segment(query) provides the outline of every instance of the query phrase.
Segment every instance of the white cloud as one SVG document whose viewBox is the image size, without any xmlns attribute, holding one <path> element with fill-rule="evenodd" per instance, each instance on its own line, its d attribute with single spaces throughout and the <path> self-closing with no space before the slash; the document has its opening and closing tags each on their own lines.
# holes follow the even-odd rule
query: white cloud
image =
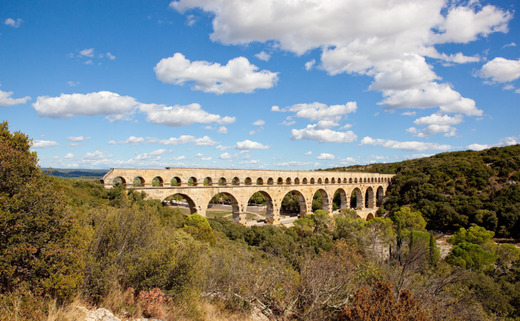
<svg viewBox="0 0 520 321">
<path fill-rule="evenodd" d="M 409 128 L 407 131 L 419 137 L 423 137 L 441 133 L 444 133 L 444 136 L 449 137 L 456 135 L 456 128 L 452 126 L 462 123 L 463 116 L 459 114 L 453 117 L 448 115 L 432 114 L 432 115 L 419 118 L 414 121 L 415 124 L 422 126 L 427 126 L 423 130 L 418 130 L 414 127 Z"/>
<path fill-rule="evenodd" d="M 71 136 L 66 139 L 72 142 L 82 142 L 86 140 L 90 140 L 91 139 L 90 137 L 78 136 Z"/>
<path fill-rule="evenodd" d="M 311 140 L 318 141 L 321 143 L 350 143 L 357 140 L 357 136 L 351 131 L 342 132 L 336 131 L 329 129 L 319 129 L 314 125 L 309 125 L 303 129 L 291 129 L 292 139 L 297 140 Z"/>
<path fill-rule="evenodd" d="M 68 85 L 71 87 L 75 87 L 79 85 L 81 83 L 76 81 L 68 81 L 67 84 Z"/>
<path fill-rule="evenodd" d="M 413 151 L 436 150 L 448 150 L 452 148 L 450 145 L 444 145 L 436 143 L 429 143 L 425 142 L 411 141 L 401 142 L 392 140 L 384 139 L 376 139 L 366 136 L 361 141 L 361 145 L 366 145 L 381 146 L 385 148 L 394 149 L 398 149 L 406 151 Z"/>
<path fill-rule="evenodd" d="M 481 78 L 490 78 L 494 82 L 498 82 L 502 83 L 506 82 L 510 82 L 520 78 L 520 59 L 516 60 L 509 60 L 501 57 L 497 57 L 492 60 L 486 63 L 482 68 L 478 74 Z"/>
<path fill-rule="evenodd" d="M 317 159 L 324 160 L 333 160 L 335 159 L 335 155 L 328 153 L 321 153 L 320 155 L 316 157 Z"/>
<path fill-rule="evenodd" d="M 272 111 L 283 112 L 293 112 L 295 113 L 294 117 L 308 119 L 311 121 L 315 121 L 324 120 L 336 122 L 347 116 L 346 115 L 354 112 L 357 110 L 357 106 L 356 102 L 348 102 L 343 105 L 331 105 L 329 106 L 325 104 L 317 102 L 309 103 L 297 104 L 281 109 L 277 106 L 273 106 L 271 109 Z"/>
<path fill-rule="evenodd" d="M 249 140 L 243 140 L 245 141 L 238 142 L 236 143 L 235 148 L 239 150 L 252 150 L 269 149 L 270 147 L 271 146 L 261 144 L 261 143 Z"/>
<path fill-rule="evenodd" d="M 74 155 L 72 153 L 68 153 L 64 156 L 64 160 L 65 159 L 69 160 L 74 158 Z"/>
<path fill-rule="evenodd" d="M 269 54 L 264 51 L 259 52 L 261 53 L 255 54 L 255 58 L 256 57 L 261 60 L 266 61 L 266 62 L 269 61 L 270 57 L 271 57 L 270 54 Z"/>
<path fill-rule="evenodd" d="M 0 90 L 0 107 L 5 107 L 20 104 L 25 104 L 28 100 L 32 99 L 28 96 L 21 98 L 10 98 L 13 94 L 12 90 L 8 92 Z"/>
<path fill-rule="evenodd" d="M 84 116 L 107 115 L 109 119 L 114 120 L 127 119 L 134 110 L 138 103 L 132 97 L 119 95 L 108 91 L 102 91 L 85 94 L 62 94 L 57 97 L 39 96 L 33 106 L 40 116 L 45 116 L 53 118 L 69 118 L 75 116 Z"/>
<path fill-rule="evenodd" d="M 206 156 L 205 155 L 201 153 L 198 153 L 194 156 L 196 157 L 203 161 L 208 161 L 212 159 L 212 157 Z"/>
<path fill-rule="evenodd" d="M 148 153 L 144 153 L 140 154 L 135 157 L 135 160 L 139 161 L 142 160 L 146 160 L 151 159 L 153 158 L 157 160 L 161 158 L 159 157 L 167 151 L 166 149 L 159 149 Z"/>
<path fill-rule="evenodd" d="M 79 55 L 84 57 L 88 57 L 90 58 L 94 57 L 94 48 L 87 48 L 89 49 L 84 49 L 79 52 Z"/>
<path fill-rule="evenodd" d="M 492 146 L 485 144 L 479 144 L 475 143 L 475 144 L 468 145 L 466 148 L 472 150 L 479 151 L 490 148 Z"/>
<path fill-rule="evenodd" d="M 313 152 L 312 151 L 308 151 L 303 154 L 307 156 L 313 155 L 312 154 Z"/>
<path fill-rule="evenodd" d="M 308 71 L 312 69 L 316 62 L 315 59 L 313 59 L 305 63 L 305 69 Z"/>
<path fill-rule="evenodd" d="M 353 164 L 357 162 L 353 157 L 347 157 L 345 158 L 340 160 L 340 164 L 343 165 L 348 165 Z"/>
<path fill-rule="evenodd" d="M 278 163 L 275 165 L 282 167 L 299 167 L 312 165 L 316 165 L 319 163 L 309 162 L 294 161 L 290 161 L 288 162 L 284 162 Z"/>
<path fill-rule="evenodd" d="M 199 138 L 189 135 L 182 135 L 177 138 L 173 137 L 166 139 L 149 138 L 148 141 L 150 143 L 157 143 L 165 145 L 177 145 L 189 143 L 192 143 L 198 146 L 209 146 L 218 144 L 214 141 L 208 136 L 204 136 Z"/>
<path fill-rule="evenodd" d="M 235 156 L 231 156 L 229 153 L 226 152 L 222 154 L 218 157 L 221 159 L 226 160 L 230 160 L 234 158 L 236 158 L 236 154 Z"/>
<path fill-rule="evenodd" d="M 139 110 L 148 114 L 147 119 L 151 123 L 164 125 L 172 127 L 186 126 L 195 123 L 208 123 L 229 124 L 235 122 L 235 117 L 227 117 L 229 116 L 222 117 L 219 115 L 209 113 L 203 110 L 199 104 L 195 103 L 183 106 L 177 105 L 173 106 L 169 106 L 154 104 L 143 104 L 139 105 Z"/>
<path fill-rule="evenodd" d="M 409 111 L 401 113 L 401 115 L 408 116 L 415 116 L 416 114 L 416 112 L 414 111 Z"/>
<path fill-rule="evenodd" d="M 100 160 L 107 159 L 111 157 L 111 155 L 107 155 L 103 152 L 98 150 L 92 153 L 88 152 L 87 152 L 84 157 L 85 160 Z"/>
<path fill-rule="evenodd" d="M 128 144 L 132 145 L 141 144 L 145 142 L 145 140 L 143 137 L 139 137 L 131 136 L 126 140 L 122 141 L 112 141 L 114 140 L 109 141 L 109 144 L 113 145 L 116 144 Z"/>
<path fill-rule="evenodd" d="M 274 73 L 267 70 L 258 71 L 258 67 L 249 63 L 248 59 L 244 57 L 239 57 L 229 60 L 225 67 L 217 63 L 210 63 L 206 61 L 191 61 L 187 59 L 180 53 L 176 53 L 171 57 L 162 59 L 154 68 L 157 77 L 160 81 L 177 85 L 181 85 L 187 82 L 194 82 L 193 89 L 208 92 L 219 94 L 228 93 L 251 93 L 258 89 L 267 89 L 273 87 L 276 83 L 278 79 L 277 73 Z"/>
<path fill-rule="evenodd" d="M 510 42 L 512 43 L 509 43 L 503 46 L 502 48 L 512 47 L 516 47 L 518 45 L 514 42 Z"/>
<path fill-rule="evenodd" d="M 117 57 L 109 52 L 107 52 L 106 55 L 107 58 L 111 60 L 115 60 L 116 58 Z"/>
<path fill-rule="evenodd" d="M 224 134 L 225 134 L 229 131 L 228 130 L 225 126 L 221 126 L 217 131 L 217 133 Z"/>
<path fill-rule="evenodd" d="M 444 42 L 467 43 L 476 40 L 479 35 L 486 36 L 494 32 L 508 32 L 507 24 L 512 17 L 512 13 L 503 11 L 491 5 L 485 5 L 480 11 L 476 12 L 473 8 L 464 6 L 455 6 L 450 9 L 444 21 L 438 29 L 443 33 L 438 36 L 440 42 Z"/>
<path fill-rule="evenodd" d="M 258 126 L 263 126 L 265 125 L 265 121 L 263 120 L 258 120 L 254 122 L 253 125 Z"/>
<path fill-rule="evenodd" d="M 213 32 L 210 36 L 212 40 L 227 44 L 247 44 L 253 42 L 273 43 L 278 48 L 301 55 L 313 49 L 322 50 L 320 68 L 332 75 L 343 73 L 366 75 L 374 78 L 371 88 L 382 92 L 384 97 L 382 104 L 390 108 L 427 108 L 440 107 L 443 112 L 463 112 L 468 115 L 477 116 L 483 113 L 476 108 L 473 100 L 463 97 L 446 83 L 442 83 L 424 57 L 430 57 L 452 63 L 463 63 L 480 61 L 479 56 L 467 56 L 463 53 L 447 54 L 437 52 L 436 45 L 443 43 L 466 43 L 496 32 L 507 32 L 507 25 L 514 14 L 491 5 L 481 6 L 478 1 L 406 0 L 394 2 L 390 6 L 386 1 L 370 0 L 343 0 L 315 1 L 300 0 L 288 1 L 266 0 L 235 1 L 223 0 L 179 0 L 170 2 L 171 7 L 181 12 L 196 8 L 210 13 L 213 17 Z M 439 92 L 439 87 L 449 89 Z M 308 63 L 306 68 L 311 68 L 312 64 Z M 411 95 L 414 99 L 405 99 Z"/>
<path fill-rule="evenodd" d="M 12 18 L 7 18 L 6 20 L 5 18 L 4 24 L 11 27 L 15 28 L 19 28 L 21 25 L 23 21 L 21 18 L 14 19 Z"/>
<path fill-rule="evenodd" d="M 44 148 L 53 147 L 59 145 L 56 141 L 44 140 L 33 140 L 32 145 L 33 148 Z"/>
</svg>

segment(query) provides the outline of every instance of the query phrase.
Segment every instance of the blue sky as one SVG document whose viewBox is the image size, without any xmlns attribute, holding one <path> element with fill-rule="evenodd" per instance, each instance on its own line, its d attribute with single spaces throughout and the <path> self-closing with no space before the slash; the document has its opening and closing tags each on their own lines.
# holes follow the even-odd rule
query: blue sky
<svg viewBox="0 0 520 321">
<path fill-rule="evenodd" d="M 520 39 L 519 4 L 516 0 L 488 1 L 401 0 L 392 2 L 376 0 L 180 0 L 176 1 L 1 1 L 0 9 L 0 121 L 8 121 L 11 129 L 27 133 L 33 140 L 33 149 L 38 152 L 41 166 L 59 168 L 162 167 L 166 166 L 303 170 L 379 162 L 391 162 L 444 152 L 516 144 L 520 141 Z"/>
</svg>

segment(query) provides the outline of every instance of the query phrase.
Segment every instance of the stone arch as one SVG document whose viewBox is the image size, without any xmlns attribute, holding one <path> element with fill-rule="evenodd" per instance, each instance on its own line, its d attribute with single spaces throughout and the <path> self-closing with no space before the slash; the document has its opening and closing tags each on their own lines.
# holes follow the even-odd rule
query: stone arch
<svg viewBox="0 0 520 321">
<path fill-rule="evenodd" d="M 152 187 L 163 187 L 164 185 L 164 181 L 161 176 L 155 176 L 152 180 Z"/>
<path fill-rule="evenodd" d="M 322 184 L 322 179 L 320 178 L 318 178 L 318 182 L 317 180 L 318 184 Z"/>
<path fill-rule="evenodd" d="M 342 188 L 338 188 L 334 193 L 333 198 L 333 202 L 336 197 L 337 194 L 339 194 L 340 205 L 339 206 L 339 210 L 343 210 L 348 208 L 347 195 L 346 191 Z"/>
<path fill-rule="evenodd" d="M 218 185 L 221 186 L 225 186 L 227 185 L 227 181 L 225 177 L 221 177 L 218 182 Z"/>
<path fill-rule="evenodd" d="M 363 208 L 363 197 L 362 193 L 360 189 L 356 187 L 352 191 L 350 196 L 350 200 L 349 205 L 350 203 L 350 208 L 358 210 L 362 210 Z M 354 199 L 353 197 L 354 195 Z"/>
<path fill-rule="evenodd" d="M 197 212 L 197 208 L 196 204 L 191 197 L 190 198 L 187 194 L 179 193 L 174 193 L 163 199 L 163 203 L 164 203 L 166 199 L 170 198 L 176 195 L 179 195 L 184 198 L 190 210 L 190 214 L 198 213 Z M 170 201 L 172 205 L 174 205 L 177 203 L 173 203 L 176 201 Z M 179 203 L 176 204 L 178 205 L 180 204 L 182 207 L 183 203 L 181 202 Z"/>
<path fill-rule="evenodd" d="M 366 222 L 367 221 L 374 219 L 374 215 L 371 213 L 369 213 L 366 218 Z"/>
<path fill-rule="evenodd" d="M 291 184 L 291 179 L 292 178 L 288 177 L 286 179 L 286 184 L 289 185 Z"/>
<path fill-rule="evenodd" d="M 303 178 L 302 183 L 303 184 L 307 184 L 308 183 L 307 178 Z"/>
<path fill-rule="evenodd" d="M 196 186 L 198 185 L 197 178 L 195 177 L 190 177 L 188 180 L 188 186 Z"/>
<path fill-rule="evenodd" d="M 203 185 L 206 186 L 211 186 L 213 185 L 212 178 L 210 177 L 206 177 L 205 179 L 204 177 Z"/>
<path fill-rule="evenodd" d="M 322 207 L 321 209 L 327 212 L 330 212 L 331 210 L 331 206 L 327 192 L 323 189 L 318 189 L 313 195 L 313 197 L 316 193 L 320 193 L 322 201 Z"/>
<path fill-rule="evenodd" d="M 291 190 L 284 194 L 280 202 L 280 211 L 282 211 L 283 205 L 282 207 L 283 199 L 289 194 L 290 194 L 294 197 L 298 197 L 299 211 L 299 215 L 300 217 L 306 214 L 307 212 L 307 206 L 305 198 L 302 192 L 301 192 L 297 190 Z"/>
<path fill-rule="evenodd" d="M 365 208 L 373 208 L 375 204 L 374 203 L 374 192 L 372 188 L 373 187 L 368 187 L 365 192 Z"/>
<path fill-rule="evenodd" d="M 144 187 L 145 185 L 145 181 L 143 177 L 141 176 L 137 176 L 133 179 L 132 186 L 135 187 Z"/>
<path fill-rule="evenodd" d="M 270 194 L 265 191 L 261 190 L 257 192 L 262 194 L 266 202 L 266 222 L 271 224 L 278 220 L 276 218 L 275 220 L 274 205 L 273 200 Z M 249 196 L 248 201 L 252 196 L 254 193 Z"/>
<path fill-rule="evenodd" d="M 238 177 L 234 177 L 232 180 L 232 185 L 240 185 L 240 179 Z"/>
<path fill-rule="evenodd" d="M 310 184 L 315 184 L 315 179 L 313 178 L 310 179 Z"/>
<path fill-rule="evenodd" d="M 364 183 L 367 183 L 367 178 L 365 176 L 364 181 Z"/>
<path fill-rule="evenodd" d="M 357 184 L 358 181 L 357 178 L 354 178 L 354 184 Z"/>
<path fill-rule="evenodd" d="M 258 179 L 257 177 L 256 184 L 257 185 L 263 185 L 263 180 L 260 176 Z"/>
<path fill-rule="evenodd" d="M 382 205 L 384 198 L 384 190 L 382 186 L 380 186 L 377 188 L 376 195 L 376 206 L 379 207 Z"/>
<path fill-rule="evenodd" d="M 274 183 L 274 181 L 272 177 L 269 177 L 267 181 L 267 185 L 273 185 Z"/>
<path fill-rule="evenodd" d="M 280 176 L 277 180 L 277 185 L 283 185 L 283 178 L 281 177 Z"/>
<path fill-rule="evenodd" d="M 250 177 L 246 177 L 244 181 L 244 184 L 247 185 L 252 185 L 252 179 Z"/>
<path fill-rule="evenodd" d="M 349 183 L 352 184 L 353 182 L 352 178 L 349 178 Z"/>
<path fill-rule="evenodd" d="M 337 179 L 337 183 L 340 184 L 341 184 L 342 180 L 339 176 Z M 345 180 L 345 182 L 346 182 L 346 181 Z"/>
<path fill-rule="evenodd" d="M 217 195 L 222 194 L 227 196 L 231 204 L 232 208 L 233 218 L 235 222 L 238 222 L 239 218 L 240 210 L 239 204 L 236 197 L 232 194 L 228 192 L 222 192 L 220 193 L 216 193 L 211 196 L 210 201 L 208 201 L 207 207 L 209 207 L 211 200 Z"/>
<path fill-rule="evenodd" d="M 113 186 L 117 186 L 119 185 L 126 186 L 126 181 L 123 177 L 119 176 L 118 176 L 114 178 L 112 182 Z"/>
<path fill-rule="evenodd" d="M 180 178 L 181 177 L 175 176 L 170 180 L 170 185 L 173 186 L 181 186 L 182 182 Z"/>
<path fill-rule="evenodd" d="M 299 183 L 300 185 L 300 180 L 297 176 L 294 180 L 294 184 L 298 185 Z"/>
<path fill-rule="evenodd" d="M 324 183 L 327 184 L 329 184 L 329 179 L 327 178 L 326 177 Z"/>
</svg>

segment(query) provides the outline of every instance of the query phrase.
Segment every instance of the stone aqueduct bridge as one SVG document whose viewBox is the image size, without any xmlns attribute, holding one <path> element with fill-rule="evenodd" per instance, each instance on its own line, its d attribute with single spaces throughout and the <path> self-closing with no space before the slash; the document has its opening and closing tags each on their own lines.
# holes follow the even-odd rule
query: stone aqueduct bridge
<svg viewBox="0 0 520 321">
<path fill-rule="evenodd" d="M 168 167 L 164 169 L 131 169 L 113 168 L 101 179 L 106 188 L 110 188 L 116 184 L 123 184 L 128 188 L 146 192 L 147 198 L 163 200 L 169 196 L 179 194 L 187 200 L 192 214 L 196 212 L 205 216 L 209 202 L 217 193 L 223 193 L 228 196 L 232 204 L 234 221 L 245 224 L 245 214 L 249 199 L 256 192 L 260 192 L 266 200 L 266 209 L 267 221 L 274 224 L 279 223 L 281 203 L 286 194 L 293 191 L 298 195 L 300 206 L 300 216 L 312 211 L 312 201 L 316 192 L 321 193 L 323 205 L 322 209 L 332 214 L 333 197 L 337 191 L 341 196 L 341 209 L 349 208 L 351 203 L 351 194 L 356 196 L 356 204 L 355 208 L 360 216 L 366 219 L 374 216 L 378 205 L 382 202 L 390 182 L 394 175 L 369 173 L 318 171 L 287 171 L 265 170 L 223 169 L 191 168 L 178 168 Z"/>
</svg>

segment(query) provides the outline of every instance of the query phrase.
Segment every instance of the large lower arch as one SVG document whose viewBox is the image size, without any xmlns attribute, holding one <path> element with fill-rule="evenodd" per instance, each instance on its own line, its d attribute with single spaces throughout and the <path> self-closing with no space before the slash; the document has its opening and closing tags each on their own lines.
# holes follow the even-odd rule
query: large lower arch
<svg viewBox="0 0 520 321">
<path fill-rule="evenodd" d="M 272 223 L 276 221 L 275 219 L 274 206 L 272 197 L 265 191 L 260 190 L 252 194 L 249 198 L 249 201 L 253 195 L 257 193 L 259 193 L 264 197 L 266 208 L 266 222 L 268 223 Z"/>
<path fill-rule="evenodd" d="M 345 190 L 342 188 L 338 188 L 335 192 L 333 198 L 333 202 L 338 202 L 339 204 L 338 208 L 340 211 L 348 208 L 347 194 Z"/>
<path fill-rule="evenodd" d="M 363 196 L 361 191 L 359 188 L 355 188 L 352 192 L 350 196 L 350 208 L 358 210 L 362 210 L 363 208 Z"/>
<path fill-rule="evenodd" d="M 307 206 L 305 198 L 303 194 L 299 191 L 295 190 L 290 190 L 292 191 L 287 192 L 282 199 L 281 203 L 279 207 L 281 212 L 284 210 L 285 214 L 298 213 L 299 216 L 304 216 L 307 212 Z"/>
<path fill-rule="evenodd" d="M 163 204 L 168 203 L 172 205 L 183 206 L 187 203 L 187 207 L 188 206 L 190 210 L 190 214 L 193 214 L 197 212 L 197 208 L 195 203 L 192 198 L 185 194 L 181 193 L 176 193 L 170 195 L 163 200 Z M 184 200 L 185 201 L 181 201 L 179 200 L 174 196 L 179 196 L 183 198 Z"/>
<path fill-rule="evenodd" d="M 380 186 L 377 188 L 376 197 L 376 206 L 379 207 L 381 206 L 384 200 L 384 190 L 382 186 Z"/>
<path fill-rule="evenodd" d="M 331 206 L 327 192 L 323 189 L 318 189 L 315 193 L 313 199 L 313 203 L 317 195 L 321 198 L 321 208 L 323 211 L 330 212 L 331 210 Z"/>
<path fill-rule="evenodd" d="M 233 220 L 238 223 L 239 221 L 239 217 L 240 211 L 239 204 L 236 198 L 233 194 L 226 192 L 222 192 L 220 193 L 215 193 L 215 194 L 211 196 L 210 200 L 207 205 L 208 210 L 211 206 L 209 205 L 213 203 L 212 202 L 216 197 L 217 196 L 221 196 L 225 197 L 228 202 L 229 200 L 229 205 L 231 205 L 232 210 Z"/>
<path fill-rule="evenodd" d="M 365 192 L 365 208 L 374 208 L 375 204 L 374 203 L 374 192 L 372 188 L 373 187 L 368 187 Z"/>
</svg>

